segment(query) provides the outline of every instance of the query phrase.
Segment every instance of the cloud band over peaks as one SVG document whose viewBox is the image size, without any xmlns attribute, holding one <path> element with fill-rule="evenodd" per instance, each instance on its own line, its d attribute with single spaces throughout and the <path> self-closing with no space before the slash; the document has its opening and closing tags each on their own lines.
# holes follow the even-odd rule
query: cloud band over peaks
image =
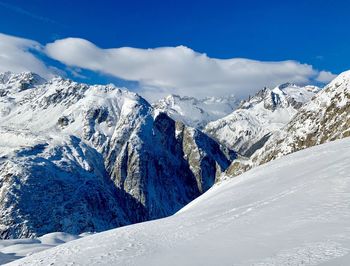
<svg viewBox="0 0 350 266">
<path fill-rule="evenodd" d="M 49 75 L 52 70 L 45 62 L 37 58 L 30 50 L 35 49 L 67 66 L 68 69 L 74 67 L 92 71 L 139 83 L 139 92 L 151 100 L 172 93 L 196 97 L 234 95 L 239 98 L 243 98 L 264 86 L 272 87 L 287 82 L 291 82 L 299 84 L 326 83 L 335 77 L 332 73 L 325 71 L 320 71 L 307 64 L 292 60 L 269 62 L 238 58 L 226 59 L 211 58 L 205 54 L 199 53 L 185 46 L 155 48 L 151 49 L 142 49 L 126 47 L 119 48 L 103 49 L 84 39 L 76 38 L 69 38 L 61 39 L 49 44 L 42 45 L 34 41 L 0 34 L 0 71 L 12 70 L 17 71 L 30 70 L 45 76 Z"/>
</svg>

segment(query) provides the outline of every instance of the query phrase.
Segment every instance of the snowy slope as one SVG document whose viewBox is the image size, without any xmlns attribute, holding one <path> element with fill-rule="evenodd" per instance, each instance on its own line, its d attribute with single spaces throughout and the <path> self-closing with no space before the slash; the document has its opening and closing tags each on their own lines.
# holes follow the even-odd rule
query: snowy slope
<svg viewBox="0 0 350 266">
<path fill-rule="evenodd" d="M 23 239 L 16 239 L 0 240 L 0 263 L 1 265 L 15 260 L 44 250 L 49 249 L 68 242 L 91 234 L 73 235 L 61 232 L 55 232 L 53 233 L 47 234 L 37 238 Z"/>
<path fill-rule="evenodd" d="M 192 127 L 201 128 L 205 126 L 208 122 L 216 120 L 225 116 L 232 112 L 236 108 L 238 104 L 237 100 L 234 96 L 222 97 L 210 97 L 202 99 L 197 99 L 193 97 L 180 96 L 176 95 L 170 95 L 166 97 L 153 104 L 153 107 L 158 111 L 167 113 L 170 117 L 177 121 L 180 121 Z"/>
<path fill-rule="evenodd" d="M 173 216 L 159 220 L 133 225 L 93 235 L 44 251 L 14 262 L 10 265 L 169 265 L 346 265 L 350 264 L 350 205 L 350 138 L 340 140 L 310 148 L 284 157 L 251 170 L 240 176 L 215 186 Z"/>
<path fill-rule="evenodd" d="M 279 130 L 290 121 L 300 107 L 311 99 L 320 89 L 313 86 L 300 87 L 294 84 L 287 83 L 272 89 L 265 88 L 257 93 L 254 97 L 249 98 L 241 103 L 237 110 L 230 114 L 216 121 L 211 122 L 205 127 L 205 131 L 225 145 L 234 150 L 246 156 L 250 156 L 256 149 L 261 147 L 271 133 Z"/>
</svg>

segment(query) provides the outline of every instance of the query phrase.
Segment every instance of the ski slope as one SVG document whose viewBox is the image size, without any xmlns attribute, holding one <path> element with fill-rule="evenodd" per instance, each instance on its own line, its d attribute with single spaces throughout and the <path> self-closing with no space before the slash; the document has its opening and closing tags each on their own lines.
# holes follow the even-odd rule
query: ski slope
<svg viewBox="0 0 350 266">
<path fill-rule="evenodd" d="M 78 239 L 13 262 L 12 265 L 227 265 L 350 265 L 350 137 L 311 148 L 295 153 L 253 169 L 240 176 L 215 186 L 173 216 L 163 219 L 128 226 Z"/>
</svg>

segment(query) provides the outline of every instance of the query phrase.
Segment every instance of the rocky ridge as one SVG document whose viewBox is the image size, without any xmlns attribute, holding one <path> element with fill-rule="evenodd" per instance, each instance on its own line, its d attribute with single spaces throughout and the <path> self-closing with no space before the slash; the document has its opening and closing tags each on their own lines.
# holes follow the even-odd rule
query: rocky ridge
<svg viewBox="0 0 350 266">
<path fill-rule="evenodd" d="M 208 123 L 204 130 L 210 135 L 226 146 L 238 152 L 244 156 L 251 156 L 255 151 L 263 146 L 273 132 L 279 131 L 283 126 L 287 124 L 290 120 L 297 112 L 300 107 L 311 99 L 319 90 L 317 87 L 311 86 L 300 87 L 294 84 L 287 83 L 279 86 L 273 89 L 265 88 L 257 92 L 254 96 L 242 101 L 236 110 L 227 116 L 215 121 Z"/>
<path fill-rule="evenodd" d="M 274 133 L 272 135 L 261 149 L 259 149 L 248 159 L 242 159 L 234 162 L 227 171 L 231 175 L 237 175 L 253 167 L 281 157 L 288 154 L 310 147 L 338 139 L 344 138 L 350 136 L 350 70 L 342 73 L 332 81 L 309 102 L 302 106 L 291 120 L 281 130 Z"/>
<path fill-rule="evenodd" d="M 191 128 L 173 120 L 165 114 L 154 110 L 150 104 L 137 94 L 109 85 L 105 86 L 97 85 L 91 86 L 58 77 L 47 81 L 32 73 L 1 73 L 0 79 L 0 238 L 19 238 L 36 236 L 59 231 L 76 234 L 87 231 L 100 231 L 128 224 L 162 217 L 170 215 L 207 190 L 215 181 L 218 175 L 225 171 L 234 157 L 234 153 L 229 157 L 214 140 L 198 130 Z"/>
</svg>

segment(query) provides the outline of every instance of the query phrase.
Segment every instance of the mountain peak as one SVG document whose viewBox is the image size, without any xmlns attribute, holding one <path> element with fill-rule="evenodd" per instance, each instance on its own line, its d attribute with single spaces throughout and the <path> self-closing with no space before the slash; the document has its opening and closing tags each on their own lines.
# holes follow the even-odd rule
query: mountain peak
<svg viewBox="0 0 350 266">
<path fill-rule="evenodd" d="M 235 109 L 237 105 L 237 101 L 235 97 L 231 95 L 227 97 L 209 97 L 202 99 L 198 99 L 193 97 L 185 96 L 173 95 L 169 95 L 164 98 L 153 104 L 154 109 L 158 110 L 160 112 L 164 112 L 166 113 L 175 120 L 180 121 L 188 125 L 193 127 L 200 128 L 204 127 L 208 122 L 218 119 L 230 113 Z"/>
<path fill-rule="evenodd" d="M 350 82 L 350 70 L 346 71 L 345 71 L 340 74 L 334 79 L 325 87 L 326 89 L 331 87 L 336 88 L 343 84 L 349 84 Z M 348 88 L 348 86 L 345 87 Z"/>
<path fill-rule="evenodd" d="M 350 132 L 349 128 L 350 124 L 349 118 L 350 106 L 350 71 L 346 71 L 341 74 L 332 81 L 323 89 L 316 94 L 310 101 L 303 105 L 287 124 L 279 132 L 274 132 L 264 146 L 264 147 L 253 154 L 251 164 L 261 164 L 299 150 L 320 144 L 337 139 L 350 136 Z M 319 88 L 312 86 L 307 87 L 309 93 L 313 91 L 318 92 Z"/>
<path fill-rule="evenodd" d="M 278 89 L 283 90 L 284 88 L 291 87 L 300 87 L 295 84 L 290 82 L 285 82 L 287 83 L 284 83 L 280 85 L 279 85 L 275 88 L 280 88 Z"/>
<path fill-rule="evenodd" d="M 25 90 L 33 87 L 39 85 L 43 84 L 47 81 L 46 80 L 37 74 L 32 72 L 22 72 L 18 73 L 10 72 L 2 72 L 4 73 L 0 73 L 0 85 L 7 86 L 15 87 L 20 90 Z"/>
<path fill-rule="evenodd" d="M 287 83 L 276 87 L 272 90 L 266 87 L 257 92 L 254 96 L 242 101 L 237 109 L 227 116 L 207 124 L 205 131 L 213 137 L 223 144 L 245 156 L 250 156 L 256 150 L 262 147 L 269 137 L 271 132 L 278 131 L 289 122 L 292 117 L 296 114 L 298 109 L 312 98 L 316 94 L 307 87 L 300 87 L 294 84 Z"/>
</svg>

